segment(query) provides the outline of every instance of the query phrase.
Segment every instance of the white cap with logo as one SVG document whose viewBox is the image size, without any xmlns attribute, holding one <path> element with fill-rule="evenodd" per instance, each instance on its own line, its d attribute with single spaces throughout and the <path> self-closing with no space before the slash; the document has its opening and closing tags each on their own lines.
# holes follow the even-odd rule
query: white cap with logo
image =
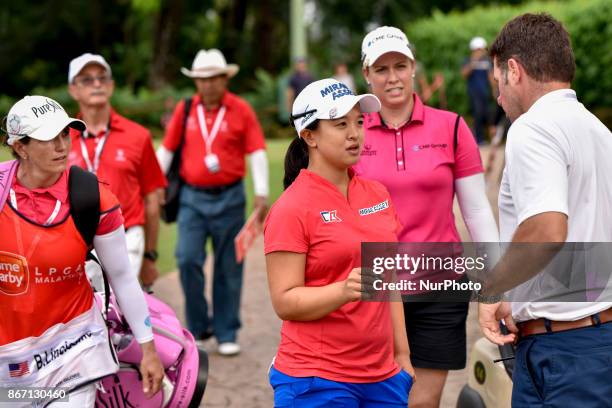
<svg viewBox="0 0 612 408">
<path fill-rule="evenodd" d="M 487 45 L 487 44 L 486 40 L 482 37 L 475 37 L 471 39 L 469 46 L 471 51 L 472 51 L 479 49 L 486 49 Z"/>
<path fill-rule="evenodd" d="M 7 144 L 12 145 L 16 141 L 25 137 L 28 137 L 42 141 L 47 141 L 53 139 L 67 126 L 83 132 L 87 127 L 83 121 L 69 117 L 61 105 L 53 99 L 44 96 L 36 95 L 34 96 L 26 96 L 12 106 L 6 118 L 6 130 L 8 134 Z"/>
<path fill-rule="evenodd" d="M 292 118 L 299 137 L 301 131 L 317 119 L 333 119 L 345 116 L 354 106 L 358 104 L 361 112 L 375 112 L 380 110 L 381 106 L 380 102 L 377 97 L 371 94 L 354 95 L 350 89 L 344 84 L 334 79 L 328 78 L 313 82 L 303 89 L 294 101 L 292 109 Z"/>
<path fill-rule="evenodd" d="M 68 83 L 72 83 L 74 79 L 83 69 L 86 65 L 94 63 L 102 66 L 107 71 L 109 75 L 112 75 L 111 67 L 106 61 L 103 56 L 89 53 L 85 53 L 75 58 L 70 62 L 69 66 L 68 79 Z"/>
<path fill-rule="evenodd" d="M 410 59 L 414 61 L 414 56 L 410 48 L 407 36 L 399 28 L 388 26 L 382 26 L 368 33 L 363 39 L 361 53 L 363 68 L 372 66 L 379 57 L 389 52 L 397 52 L 403 54 Z"/>
</svg>

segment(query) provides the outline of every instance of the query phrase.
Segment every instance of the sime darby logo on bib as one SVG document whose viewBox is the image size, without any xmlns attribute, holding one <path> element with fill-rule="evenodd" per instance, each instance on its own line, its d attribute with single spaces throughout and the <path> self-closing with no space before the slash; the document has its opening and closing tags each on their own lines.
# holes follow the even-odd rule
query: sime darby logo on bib
<svg viewBox="0 0 612 408">
<path fill-rule="evenodd" d="M 14 254 L 0 251 L 0 293 L 8 295 L 19 295 L 27 292 L 29 285 L 29 273 L 27 261 L 24 257 Z"/>
</svg>

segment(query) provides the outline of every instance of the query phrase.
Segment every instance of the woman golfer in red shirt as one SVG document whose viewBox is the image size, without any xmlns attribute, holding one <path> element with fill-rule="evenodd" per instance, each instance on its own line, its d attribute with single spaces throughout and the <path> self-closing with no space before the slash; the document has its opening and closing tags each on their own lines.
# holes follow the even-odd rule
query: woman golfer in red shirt
<svg viewBox="0 0 612 408">
<path fill-rule="evenodd" d="M 399 224 L 387 191 L 380 183 L 356 177 L 351 168 L 359 158 L 363 143 L 363 113 L 380 110 L 380 103 L 374 95 L 354 95 L 344 84 L 332 79 L 324 79 L 308 85 L 299 95 L 293 104 L 292 115 L 298 135 L 288 149 L 285 165 L 285 191 L 272 208 L 266 222 L 264 237 L 268 277 L 273 306 L 283 322 L 279 348 L 270 372 L 270 381 L 275 393 L 275 407 L 324 407 L 341 402 L 343 407 L 406 407 L 414 376 L 411 364 L 401 302 L 362 302 L 361 242 L 395 242 Z"/>
</svg>

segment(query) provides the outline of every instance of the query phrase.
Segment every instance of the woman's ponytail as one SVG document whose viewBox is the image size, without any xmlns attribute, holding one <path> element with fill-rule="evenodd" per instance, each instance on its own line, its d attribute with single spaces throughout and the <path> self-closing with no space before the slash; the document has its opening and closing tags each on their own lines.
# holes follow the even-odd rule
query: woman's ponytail
<svg viewBox="0 0 612 408">
<path fill-rule="evenodd" d="M 283 181 L 284 189 L 287 189 L 297 177 L 302 169 L 307 168 L 309 160 L 308 151 L 308 147 L 305 142 L 301 137 L 296 137 L 291 143 L 288 148 L 286 153 L 284 166 L 285 172 Z"/>
</svg>

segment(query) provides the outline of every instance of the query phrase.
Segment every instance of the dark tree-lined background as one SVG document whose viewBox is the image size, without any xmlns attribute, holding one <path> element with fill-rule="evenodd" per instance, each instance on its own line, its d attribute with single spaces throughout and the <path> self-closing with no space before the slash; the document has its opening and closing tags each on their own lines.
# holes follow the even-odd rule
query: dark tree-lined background
<svg viewBox="0 0 612 408">
<path fill-rule="evenodd" d="M 118 110 L 156 131 L 169 100 L 176 100 L 193 92 L 193 83 L 179 72 L 182 65 L 189 68 L 198 49 L 220 48 L 229 62 L 240 64 L 240 72 L 230 83 L 231 90 L 245 96 L 254 106 L 269 137 L 287 135 L 283 97 L 290 66 L 290 0 L 52 0 L 44 2 L 29 0 L 0 0 L 0 113 L 5 114 L 15 100 L 26 94 L 40 93 L 53 97 L 72 111 L 77 108 L 66 92 L 68 62 L 85 51 L 103 54 L 112 67 L 117 86 L 112 102 Z M 422 63 L 430 80 L 436 71 L 445 75 L 449 109 L 468 115 L 465 81 L 459 75 L 460 65 L 469 53 L 468 44 L 471 36 L 480 35 L 491 41 L 504 23 L 514 16 L 527 11 L 547 11 L 563 21 L 572 36 L 577 62 L 577 78 L 573 84 L 582 100 L 608 123 L 612 121 L 612 3 L 608 0 L 536 0 L 525 3 L 515 0 L 304 0 L 304 14 L 310 66 L 316 78 L 331 76 L 334 63 L 340 61 L 347 63 L 361 91 L 365 90 L 359 64 L 361 40 L 367 31 L 379 25 L 393 25 L 405 30 L 416 48 L 416 58 Z"/>
<path fill-rule="evenodd" d="M 68 63 L 74 57 L 89 51 L 103 54 L 111 64 L 118 86 L 126 86 L 133 90 L 143 87 L 158 89 L 168 84 L 186 87 L 190 83 L 179 74 L 179 67 L 190 65 L 198 49 L 215 47 L 220 48 L 228 60 L 242 66 L 236 82 L 240 90 L 249 89 L 255 68 L 261 68 L 275 75 L 289 66 L 289 0 L 130 0 L 53 0 L 44 2 L 28 0 L 17 1 L 3 0 L 0 10 L 0 93 L 16 97 L 25 94 L 37 86 L 54 87 L 66 82 Z M 367 25 L 373 23 L 402 26 L 409 22 L 428 15 L 434 10 L 463 10 L 478 4 L 488 4 L 492 1 L 462 0 L 415 1 L 379 0 L 375 2 L 360 0 L 319 0 L 307 5 L 316 10 L 317 38 L 311 40 L 309 51 L 315 64 L 324 65 L 331 58 L 342 58 L 352 62 L 358 59 L 360 41 Z"/>
</svg>

